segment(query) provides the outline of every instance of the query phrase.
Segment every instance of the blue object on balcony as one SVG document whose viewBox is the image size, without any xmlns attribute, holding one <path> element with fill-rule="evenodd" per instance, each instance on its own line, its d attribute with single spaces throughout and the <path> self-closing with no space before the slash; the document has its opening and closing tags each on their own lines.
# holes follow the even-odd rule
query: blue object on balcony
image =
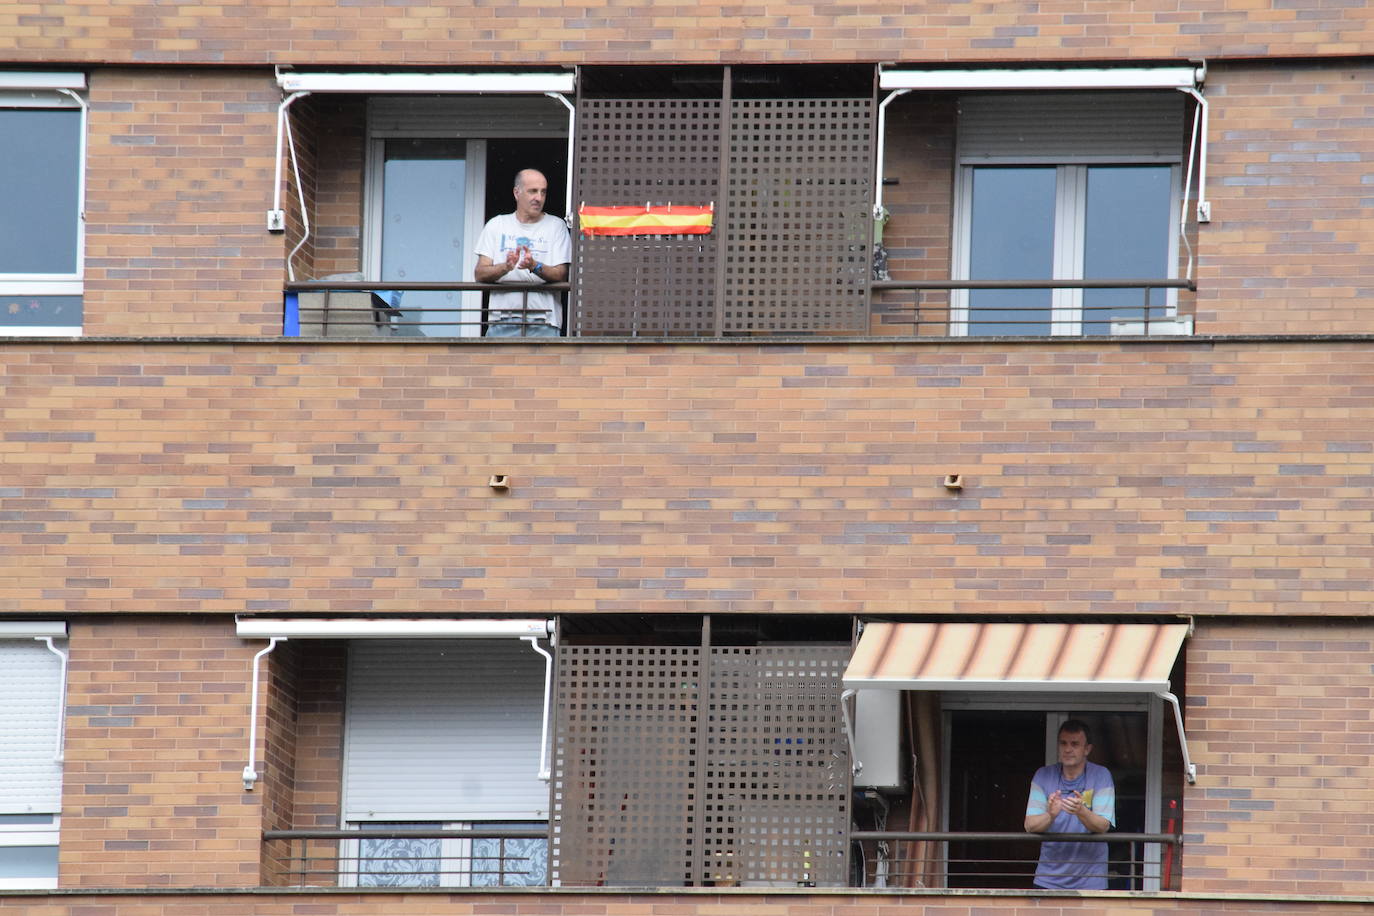
<svg viewBox="0 0 1374 916">
<path fill-rule="evenodd" d="M 298 293 L 285 293 L 285 299 L 283 323 L 283 336 L 290 337 L 300 337 L 300 322 L 298 298 Z"/>
</svg>

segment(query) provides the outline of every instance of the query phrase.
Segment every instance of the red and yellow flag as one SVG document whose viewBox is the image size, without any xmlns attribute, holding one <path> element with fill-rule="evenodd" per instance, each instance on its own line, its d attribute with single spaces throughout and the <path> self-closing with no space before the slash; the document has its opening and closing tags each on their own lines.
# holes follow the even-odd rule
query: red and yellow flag
<svg viewBox="0 0 1374 916">
<path fill-rule="evenodd" d="M 592 236 L 672 235 L 710 234 L 713 220 L 713 207 L 672 205 L 658 206 L 583 206 L 579 209 L 579 223 L 582 234 Z"/>
</svg>

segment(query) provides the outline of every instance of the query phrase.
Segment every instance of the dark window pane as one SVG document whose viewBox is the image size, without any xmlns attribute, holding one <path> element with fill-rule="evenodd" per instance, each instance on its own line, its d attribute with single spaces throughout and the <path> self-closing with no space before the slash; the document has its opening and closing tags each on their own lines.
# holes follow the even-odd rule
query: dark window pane
<svg viewBox="0 0 1374 916">
<path fill-rule="evenodd" d="M 0 109 L 0 190 L 4 206 L 0 208 L 0 274 L 75 274 L 77 254 L 81 114 L 74 110 Z"/>
<path fill-rule="evenodd" d="M 1167 166 L 1117 166 L 1088 168 L 1085 224 L 1084 279 L 1155 279 L 1169 276 L 1168 254 L 1170 241 L 1171 168 Z M 1084 290 L 1084 334 L 1110 334 L 1110 319 L 1116 317 L 1142 321 L 1145 317 L 1145 291 L 1140 289 Z M 1162 319 L 1168 301 L 1166 289 L 1150 289 L 1150 320 Z"/>
<path fill-rule="evenodd" d="M 1055 167 L 997 168 L 986 167 L 972 169 L 972 203 L 969 276 L 970 280 L 1053 279 L 1054 257 L 1056 173 Z M 976 290 L 969 293 L 970 310 L 968 332 L 972 335 L 1049 335 L 1052 292 L 1048 290 Z"/>
<path fill-rule="evenodd" d="M 58 855 L 58 848 L 55 844 L 47 846 L 0 846 L 0 878 L 53 878 L 57 877 Z"/>
</svg>

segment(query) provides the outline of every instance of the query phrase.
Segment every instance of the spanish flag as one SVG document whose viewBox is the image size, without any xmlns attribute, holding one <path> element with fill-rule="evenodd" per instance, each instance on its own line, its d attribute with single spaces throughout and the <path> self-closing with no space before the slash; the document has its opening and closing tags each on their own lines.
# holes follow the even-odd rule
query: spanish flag
<svg viewBox="0 0 1374 916">
<path fill-rule="evenodd" d="M 582 206 L 579 211 L 580 232 L 589 236 L 675 235 L 710 234 L 713 220 L 713 206 L 685 206 L 668 204 L 663 206 Z"/>
</svg>

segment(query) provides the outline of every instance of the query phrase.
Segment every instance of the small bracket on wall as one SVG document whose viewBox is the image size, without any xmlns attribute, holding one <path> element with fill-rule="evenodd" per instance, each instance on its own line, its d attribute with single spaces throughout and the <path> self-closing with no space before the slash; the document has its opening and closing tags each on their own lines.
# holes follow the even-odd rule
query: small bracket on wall
<svg viewBox="0 0 1374 916">
<path fill-rule="evenodd" d="M 492 474 L 488 482 L 488 486 L 494 490 L 501 491 L 505 491 L 509 489 L 510 484 L 508 476 L 503 474 Z"/>
<path fill-rule="evenodd" d="M 267 210 L 267 228 L 269 232 L 278 233 L 285 231 L 285 214 L 284 210 L 279 209 Z"/>
<path fill-rule="evenodd" d="M 947 474 L 944 478 L 943 485 L 947 490 L 954 491 L 962 490 L 964 484 L 963 479 L 961 474 Z"/>
</svg>

